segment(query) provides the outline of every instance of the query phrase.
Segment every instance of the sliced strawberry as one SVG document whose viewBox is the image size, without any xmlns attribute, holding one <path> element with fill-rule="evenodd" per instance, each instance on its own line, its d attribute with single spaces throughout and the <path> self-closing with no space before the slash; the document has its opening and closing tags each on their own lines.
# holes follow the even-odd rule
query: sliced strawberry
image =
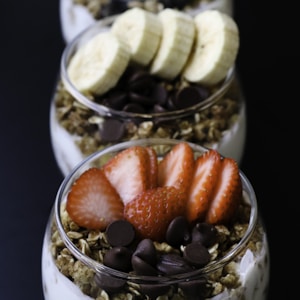
<svg viewBox="0 0 300 300">
<path fill-rule="evenodd" d="M 95 168 L 91 168 L 84 172 L 73 184 L 67 197 L 66 209 L 72 220 L 80 226 L 92 229 L 104 230 L 109 223 L 118 219 L 123 219 L 123 210 L 124 206 L 119 196 L 116 191 L 111 185 L 101 169 Z"/>
<path fill-rule="evenodd" d="M 108 163 L 103 166 L 103 171 L 113 187 L 114 187 L 119 194 L 124 204 L 126 204 L 136 197 L 139 194 L 147 189 L 149 185 L 148 181 L 149 179 L 149 172 L 148 168 L 149 156 L 147 150 L 143 147 L 139 146 L 135 146 L 126 149 L 119 153 L 111 159 Z"/>
<path fill-rule="evenodd" d="M 171 152 L 168 152 L 160 162 L 158 166 L 158 185 L 162 187 L 163 186 L 173 186 L 186 192 L 191 182 L 194 166 L 194 155 L 192 149 L 187 142 L 181 142 L 172 147 Z"/>
<path fill-rule="evenodd" d="M 148 187 L 149 189 L 157 187 L 158 175 L 158 160 L 156 151 L 152 148 L 150 147 L 146 147 L 145 149 L 148 153 L 148 176 Z"/>
<path fill-rule="evenodd" d="M 221 157 L 219 153 L 215 150 L 209 150 L 199 157 L 197 159 L 195 163 L 195 169 L 188 194 L 186 212 L 186 216 L 189 222 L 193 222 L 197 220 L 204 220 L 205 215 L 210 205 L 212 197 L 214 192 L 214 188 L 218 180 L 218 174 L 220 170 L 221 164 Z"/>
<path fill-rule="evenodd" d="M 135 228 L 138 235 L 142 238 L 149 238 L 156 241 L 160 241 L 164 240 L 167 228 L 170 222 L 177 216 L 183 215 L 185 207 L 185 194 L 184 192 L 173 187 L 160 187 L 148 190 L 142 193 L 124 207 L 124 216 Z"/>
<path fill-rule="evenodd" d="M 212 224 L 220 224 L 225 223 L 230 221 L 230 220 L 237 210 L 237 208 L 242 198 L 242 184 L 239 172 L 239 168 L 237 162 L 231 158 L 224 158 L 222 161 L 218 181 L 214 190 L 209 209 L 206 215 L 205 221 Z"/>
</svg>

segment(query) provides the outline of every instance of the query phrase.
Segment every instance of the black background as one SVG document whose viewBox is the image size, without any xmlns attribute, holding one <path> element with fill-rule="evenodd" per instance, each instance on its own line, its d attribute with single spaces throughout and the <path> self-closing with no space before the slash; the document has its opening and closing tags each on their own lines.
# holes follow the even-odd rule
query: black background
<svg viewBox="0 0 300 300">
<path fill-rule="evenodd" d="M 58 0 L 40 1 L 0 1 L 0 100 L 0 152 L 0 300 L 43 300 L 40 265 L 42 240 L 49 213 L 62 177 L 55 162 L 50 142 L 49 125 L 49 106 L 64 46 L 60 29 Z M 297 103 L 299 97 L 297 92 L 298 86 L 295 79 L 299 77 L 297 68 L 299 64 L 296 38 L 297 19 L 293 16 L 295 9 L 275 1 L 263 7 L 262 1 L 239 0 L 235 5 L 235 16 L 240 29 L 241 45 L 237 64 L 247 102 L 248 132 L 245 152 L 242 168 L 251 181 L 256 191 L 261 211 L 269 236 L 271 256 L 271 268 L 270 299 L 278 298 L 295 299 L 294 293 L 297 289 L 290 273 L 292 269 L 297 278 L 298 252 L 294 247 L 298 237 L 293 228 L 299 227 L 296 207 L 299 197 L 295 192 L 299 157 L 297 145 L 299 135 L 296 130 L 298 121 Z"/>
</svg>

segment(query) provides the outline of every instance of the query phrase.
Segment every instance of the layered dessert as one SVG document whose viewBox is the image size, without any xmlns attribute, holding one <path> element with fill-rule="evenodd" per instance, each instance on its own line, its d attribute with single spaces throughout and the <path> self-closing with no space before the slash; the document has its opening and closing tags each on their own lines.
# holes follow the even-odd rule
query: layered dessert
<svg viewBox="0 0 300 300">
<path fill-rule="evenodd" d="M 152 137 L 175 138 L 200 144 L 217 150 L 224 155 L 232 157 L 240 163 L 242 158 L 246 131 L 246 122 L 245 103 L 240 86 L 235 73 L 234 66 L 239 46 L 239 34 L 237 26 L 232 18 L 215 10 L 208 10 L 193 17 L 183 12 L 167 8 L 157 15 L 138 8 L 133 8 L 118 16 L 100 21 L 78 37 L 66 47 L 62 57 L 61 77 L 57 85 L 51 105 L 50 120 L 51 137 L 55 156 L 62 173 L 66 175 L 78 163 L 88 155 L 98 150 L 118 142 Z"/>
<path fill-rule="evenodd" d="M 74 37 L 85 29 L 93 24 L 98 20 L 105 18 L 109 16 L 124 12 L 124 11 L 133 7 L 140 7 L 153 12 L 158 12 L 165 8 L 176 8 L 180 10 L 183 10 L 192 15 L 194 15 L 203 10 L 208 9 L 217 9 L 229 15 L 233 15 L 233 7 L 232 0 L 204 0 L 172 1 L 167 1 L 147 0 L 143 1 L 139 0 L 81 0 L 60 0 L 60 17 L 63 36 L 66 42 L 70 42 Z"/>
<path fill-rule="evenodd" d="M 262 300 L 266 299 L 269 279 L 269 257 L 267 236 L 260 219 L 255 194 L 251 185 L 234 160 L 220 155 L 216 150 L 203 148 L 197 145 L 176 140 L 160 139 L 144 139 L 115 145 L 94 154 L 81 164 L 65 179 L 60 188 L 45 233 L 42 255 L 42 273 L 45 300 L 64 299 L 224 299 Z"/>
</svg>

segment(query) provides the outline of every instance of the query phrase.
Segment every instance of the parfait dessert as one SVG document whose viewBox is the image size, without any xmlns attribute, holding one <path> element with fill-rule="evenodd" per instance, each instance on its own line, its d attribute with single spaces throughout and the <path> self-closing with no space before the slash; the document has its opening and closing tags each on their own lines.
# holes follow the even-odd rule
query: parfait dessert
<svg viewBox="0 0 300 300">
<path fill-rule="evenodd" d="M 234 68 L 239 46 L 239 33 L 237 25 L 231 17 L 217 10 L 206 10 L 193 17 L 184 12 L 169 8 L 162 10 L 158 15 L 140 8 L 132 8 L 119 15 L 101 20 L 76 37 L 66 48 L 62 56 L 61 65 L 61 75 L 55 90 L 50 113 L 50 126 L 53 149 L 58 164 L 64 175 L 68 174 L 73 167 L 87 156 L 96 151 L 119 142 L 144 138 L 173 138 L 200 144 L 217 150 L 223 155 L 232 157 L 240 164 L 244 147 L 246 131 L 246 110 L 244 98 Z"/>
<path fill-rule="evenodd" d="M 269 254 L 267 236 L 259 214 L 255 193 L 249 181 L 232 158 L 222 156 L 217 150 L 204 148 L 198 145 L 172 139 L 150 139 L 123 142 L 94 153 L 76 167 L 64 180 L 58 192 L 45 233 L 42 255 L 42 275 L 45 300 L 70 299 L 74 300 L 107 299 L 199 299 L 264 300 L 267 296 L 269 273 Z"/>
<path fill-rule="evenodd" d="M 201 11 L 208 9 L 216 9 L 232 16 L 233 14 L 233 0 L 168 0 L 170 1 L 162 0 L 60 0 L 60 18 L 63 37 L 66 42 L 70 42 L 74 37 L 85 29 L 99 20 L 109 16 L 121 13 L 128 9 L 135 7 L 139 7 L 151 12 L 157 13 L 165 8 L 173 8 L 182 10 L 192 15 L 194 15 Z"/>
</svg>

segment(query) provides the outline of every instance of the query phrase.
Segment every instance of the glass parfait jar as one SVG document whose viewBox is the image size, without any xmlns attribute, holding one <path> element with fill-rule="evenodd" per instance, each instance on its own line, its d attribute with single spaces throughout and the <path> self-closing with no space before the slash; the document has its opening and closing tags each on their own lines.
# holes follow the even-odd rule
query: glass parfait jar
<svg viewBox="0 0 300 300">
<path fill-rule="evenodd" d="M 86 1 L 72 0 L 60 0 L 60 15 L 61 27 L 64 40 L 68 43 L 78 34 L 98 20 L 113 15 L 120 13 L 129 8 L 137 6 L 153 12 L 157 12 L 166 7 L 176 7 L 187 12 L 192 15 L 194 15 L 200 11 L 207 9 L 217 9 L 229 15 L 233 15 L 233 0 L 209 0 L 169 1 L 166 5 L 166 1 L 150 0 L 141 1 L 129 0 L 110 0 L 106 1 L 100 0 L 90 0 Z"/>
<path fill-rule="evenodd" d="M 242 88 L 236 74 L 234 66 L 229 70 L 225 79 L 220 83 L 208 89 L 204 87 L 198 86 L 203 97 L 195 103 L 191 104 L 186 101 L 180 101 L 188 104 L 183 107 L 169 107 L 175 104 L 170 101 L 167 103 L 168 108 L 163 110 L 153 110 L 149 112 L 132 112 L 106 106 L 104 102 L 90 95 L 88 96 L 78 91 L 69 78 L 67 69 L 71 58 L 82 45 L 100 32 L 108 30 L 115 18 L 114 16 L 99 21 L 84 31 L 68 44 L 62 55 L 60 70 L 60 75 L 51 104 L 50 113 L 50 132 L 55 157 L 59 167 L 64 175 L 68 174 L 73 167 L 87 156 L 96 151 L 113 144 L 128 140 L 133 140 L 141 138 L 174 138 L 197 143 L 210 148 L 214 148 L 224 155 L 232 157 L 239 163 L 241 162 L 244 148 L 246 133 L 246 103 L 242 92 Z M 187 85 L 181 78 L 174 82 L 162 82 L 169 94 L 182 92 Z M 125 82 L 126 89 L 132 83 Z M 134 73 L 133 78 L 138 73 Z"/>
<path fill-rule="evenodd" d="M 88 299 L 221 299 L 266 300 L 269 280 L 269 253 L 267 235 L 260 216 L 254 189 L 245 174 L 240 170 L 243 192 L 243 201 L 240 206 L 237 219 L 231 220 L 230 225 L 221 225 L 217 226 L 220 238 L 208 248 L 211 257 L 210 262 L 206 265 L 187 272 L 182 272 L 176 275 L 141 276 L 134 273 L 119 271 L 103 264 L 103 257 L 107 248 L 107 241 L 106 232 L 94 230 L 90 231 L 77 225 L 71 221 L 65 209 L 66 198 L 74 181 L 85 171 L 92 167 L 101 167 L 111 158 L 125 149 L 134 146 L 152 147 L 156 152 L 159 160 L 168 153 L 172 147 L 181 141 L 173 139 L 156 139 L 151 138 L 125 142 L 108 147 L 91 155 L 75 167 L 72 171 L 63 181 L 58 191 L 45 232 L 42 254 L 42 277 L 45 300 L 68 299 L 79 300 Z M 201 156 L 207 149 L 199 145 L 189 143 L 196 157 Z M 168 253 L 172 247 L 164 242 L 158 242 L 155 247 L 162 253 Z M 108 283 L 107 288 L 103 288 L 103 283 L 101 279 L 106 278 Z M 165 298 L 156 298 L 162 294 Z M 196 294 L 190 293 L 194 290 Z"/>
</svg>

